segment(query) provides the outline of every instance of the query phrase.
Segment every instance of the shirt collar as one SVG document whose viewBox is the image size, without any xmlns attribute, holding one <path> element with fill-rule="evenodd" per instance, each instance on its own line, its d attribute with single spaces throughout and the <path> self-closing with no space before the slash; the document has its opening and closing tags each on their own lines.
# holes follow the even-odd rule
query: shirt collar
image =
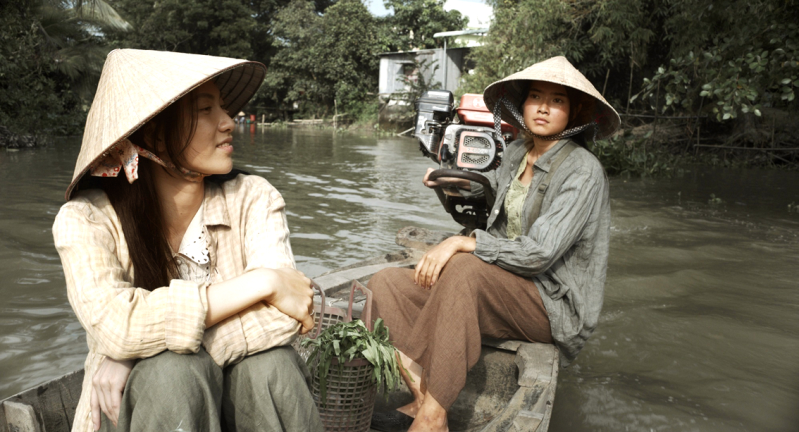
<svg viewBox="0 0 799 432">
<path fill-rule="evenodd" d="M 205 226 L 221 225 L 230 227 L 230 219 L 224 194 L 220 185 L 212 182 L 206 181 L 205 189 L 204 210 L 204 218 Z"/>
<path fill-rule="evenodd" d="M 199 208 L 186 229 L 178 249 L 179 254 L 199 264 L 208 264 L 208 246 L 203 227 L 204 208 L 204 204 Z"/>
<path fill-rule="evenodd" d="M 569 138 L 565 138 L 560 140 L 550 149 L 540 156 L 534 164 L 534 166 L 539 168 L 546 172 L 550 172 L 549 171 L 552 161 L 557 153 L 571 140 Z"/>
<path fill-rule="evenodd" d="M 189 256 L 192 256 L 187 254 L 194 243 L 194 241 L 202 236 L 203 224 L 203 210 L 204 205 L 201 205 L 197 212 L 191 221 L 185 232 L 179 248 L 179 253 Z"/>
</svg>

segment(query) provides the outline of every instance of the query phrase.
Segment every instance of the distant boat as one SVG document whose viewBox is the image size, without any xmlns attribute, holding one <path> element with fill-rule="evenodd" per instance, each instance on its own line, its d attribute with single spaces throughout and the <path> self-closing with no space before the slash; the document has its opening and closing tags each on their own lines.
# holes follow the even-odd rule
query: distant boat
<svg viewBox="0 0 799 432">
<path fill-rule="evenodd" d="M 547 432 L 550 421 L 557 384 L 558 370 L 558 352 L 554 345 L 504 340 L 484 340 L 481 357 L 476 366 L 469 372 L 466 385 L 449 412 L 450 431 L 488 432 L 515 431 Z M 80 369 L 0 401 L 0 432 L 11 431 L 70 432 L 81 391 L 84 372 Z M 379 270 L 390 267 L 413 267 L 426 249 L 446 238 L 449 234 L 407 226 L 397 233 L 396 243 L 406 249 L 376 257 L 323 274 L 314 279 L 327 295 L 326 305 L 340 306 L 345 305 L 351 281 L 356 279 L 364 283 Z M 387 399 L 377 398 L 376 410 L 390 410 L 409 402 L 412 398 L 407 389 L 390 393 Z M 354 309 L 359 314 L 363 304 L 361 299 Z"/>
</svg>

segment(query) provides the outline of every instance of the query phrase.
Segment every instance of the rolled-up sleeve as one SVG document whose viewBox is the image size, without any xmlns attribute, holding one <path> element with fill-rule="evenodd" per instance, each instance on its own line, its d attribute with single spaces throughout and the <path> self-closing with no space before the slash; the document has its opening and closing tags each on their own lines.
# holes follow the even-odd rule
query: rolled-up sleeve
<svg viewBox="0 0 799 432">
<path fill-rule="evenodd" d="M 285 203 L 280 193 L 263 178 L 255 176 L 248 176 L 241 186 L 244 190 L 241 205 L 243 247 L 246 264 L 244 272 L 260 268 L 274 269 L 279 268 L 296 268 L 289 240 L 289 232 L 285 212 Z M 214 326 L 205 333 L 204 345 L 213 359 L 222 367 L 239 362 L 248 356 L 276 346 L 290 344 L 299 333 L 300 323 L 267 303 L 257 303 L 252 306 Z"/>
<path fill-rule="evenodd" d="M 172 280 L 170 285 L 150 291 L 132 286 L 116 254 L 118 245 L 115 236 L 121 236 L 122 232 L 116 232 L 106 215 L 85 203 L 73 201 L 64 205 L 56 218 L 53 229 L 55 245 L 62 261 L 66 279 L 69 300 L 78 319 L 95 345 L 94 349 L 98 353 L 118 360 L 150 357 L 167 349 L 179 353 L 194 353 L 199 350 L 205 328 L 206 302 L 204 297 L 207 285 L 180 280 Z"/>
<path fill-rule="evenodd" d="M 290 234 L 285 213 L 285 202 L 280 193 L 263 178 L 253 176 L 248 179 L 252 184 L 251 190 L 247 194 L 247 198 L 244 203 L 245 209 L 244 242 L 246 262 L 245 272 L 257 268 L 295 268 L 295 263 L 289 240 Z"/>
<path fill-rule="evenodd" d="M 590 169 L 578 169 L 569 175 L 555 192 L 553 201 L 534 223 L 528 233 L 511 240 L 494 236 L 483 230 L 476 230 L 471 234 L 476 240 L 476 248 L 474 254 L 486 262 L 495 264 L 518 275 L 529 277 L 543 273 L 577 241 L 595 203 L 599 196 L 601 186 L 598 181 L 603 175 L 594 175 Z"/>
</svg>

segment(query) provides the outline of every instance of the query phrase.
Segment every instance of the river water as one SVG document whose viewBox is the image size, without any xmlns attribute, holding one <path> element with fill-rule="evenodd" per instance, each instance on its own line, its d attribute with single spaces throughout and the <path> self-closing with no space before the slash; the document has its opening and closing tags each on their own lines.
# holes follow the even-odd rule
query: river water
<svg viewBox="0 0 799 432">
<path fill-rule="evenodd" d="M 799 213 L 789 211 L 789 204 L 799 204 L 799 173 L 757 170 L 723 170 L 695 167 L 672 179 L 644 180 L 611 179 L 612 241 L 604 308 L 599 327 L 574 365 L 561 371 L 550 431 L 799 431 Z M 421 185 L 420 178 L 431 162 L 423 157 L 412 139 L 337 134 L 326 130 L 270 130 L 253 134 L 241 128 L 236 134 L 234 159 L 237 166 L 266 178 L 285 195 L 292 244 L 299 269 L 311 276 L 385 252 L 398 250 L 393 237 L 399 228 L 409 225 L 454 232 L 459 228 L 444 211 L 434 194 Z M 45 148 L 15 152 L 0 151 L 0 399 L 81 367 L 86 353 L 85 337 L 68 304 L 59 258 L 53 247 L 51 225 L 72 175 L 80 140 L 67 138 Z M 722 202 L 710 204 L 711 194 Z"/>
</svg>

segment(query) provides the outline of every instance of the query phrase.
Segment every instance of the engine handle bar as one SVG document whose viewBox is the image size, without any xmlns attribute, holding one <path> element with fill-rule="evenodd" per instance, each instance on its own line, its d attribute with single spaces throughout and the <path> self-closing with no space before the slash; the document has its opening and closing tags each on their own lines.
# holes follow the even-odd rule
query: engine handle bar
<svg viewBox="0 0 799 432">
<path fill-rule="evenodd" d="M 489 209 L 493 206 L 495 198 L 488 179 L 483 175 L 470 171 L 451 169 L 438 169 L 431 172 L 427 179 L 433 181 L 445 177 L 449 177 L 473 181 L 481 184 L 484 188 L 486 202 Z"/>
</svg>

